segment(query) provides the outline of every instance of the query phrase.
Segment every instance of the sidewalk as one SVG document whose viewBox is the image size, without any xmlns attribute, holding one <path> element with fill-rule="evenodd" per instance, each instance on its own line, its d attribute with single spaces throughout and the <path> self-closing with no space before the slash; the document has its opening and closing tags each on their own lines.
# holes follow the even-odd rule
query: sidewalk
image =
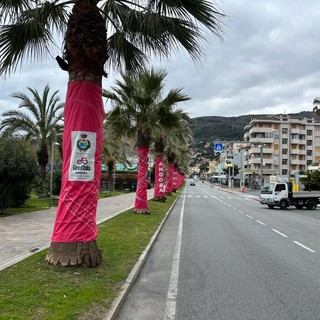
<svg viewBox="0 0 320 320">
<path fill-rule="evenodd" d="M 35 253 L 50 247 L 52 233 L 56 214 L 56 207 L 51 209 L 40 211 L 9 216 L 0 219 L 0 271 L 10 266 L 19 262 Z M 102 199 L 99 200 L 97 210 L 97 225 L 133 207 L 135 199 L 135 193 L 131 192 L 126 194 Z M 148 189 L 148 199 L 152 199 L 153 195 L 154 189 Z"/>
</svg>

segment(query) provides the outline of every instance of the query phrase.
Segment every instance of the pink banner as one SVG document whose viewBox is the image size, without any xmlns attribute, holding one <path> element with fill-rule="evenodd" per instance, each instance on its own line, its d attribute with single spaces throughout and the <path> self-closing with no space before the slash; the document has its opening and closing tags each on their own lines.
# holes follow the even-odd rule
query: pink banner
<svg viewBox="0 0 320 320">
<path fill-rule="evenodd" d="M 166 186 L 166 194 L 170 194 L 172 192 L 173 188 L 173 180 L 174 168 L 174 164 L 168 164 L 167 169 Z"/>
<path fill-rule="evenodd" d="M 172 187 L 172 191 L 176 191 L 178 187 L 178 181 L 177 183 L 178 175 L 178 167 L 176 166 L 174 166 L 173 179 Z"/>
<path fill-rule="evenodd" d="M 155 176 L 154 193 L 154 197 L 161 197 L 165 196 L 165 166 L 163 157 L 159 158 L 156 158 L 155 163 Z"/>
<path fill-rule="evenodd" d="M 64 113 L 63 153 L 64 157 L 62 176 L 62 184 L 57 213 L 52 238 L 52 242 L 75 242 L 92 241 L 96 240 L 97 235 L 96 214 L 100 183 L 101 165 L 101 155 L 103 139 L 103 130 L 102 126 L 105 115 L 102 100 L 102 88 L 94 83 L 77 81 L 68 84 L 68 88 Z"/>
<path fill-rule="evenodd" d="M 148 180 L 147 176 L 148 172 L 148 158 L 149 148 L 143 148 L 139 147 L 138 150 L 138 177 L 136 194 L 135 203 L 135 210 L 138 211 L 148 211 L 147 190 L 147 184 Z"/>
</svg>

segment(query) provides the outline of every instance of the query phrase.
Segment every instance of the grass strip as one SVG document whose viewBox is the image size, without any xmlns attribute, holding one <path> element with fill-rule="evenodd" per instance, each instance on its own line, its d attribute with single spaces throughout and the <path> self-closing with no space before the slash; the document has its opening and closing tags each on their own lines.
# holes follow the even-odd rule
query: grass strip
<svg viewBox="0 0 320 320">
<path fill-rule="evenodd" d="M 98 245 L 103 253 L 103 263 L 100 267 L 91 269 L 75 268 L 65 268 L 46 265 L 44 261 L 47 250 L 36 254 L 11 267 L 0 272 L 0 320 L 23 320 L 27 319 L 40 320 L 76 320 L 101 319 L 109 306 L 118 293 L 125 280 L 176 198 L 179 194 L 173 194 L 165 203 L 149 201 L 149 209 L 153 214 L 149 215 L 137 214 L 129 210 L 99 225 Z"/>
</svg>

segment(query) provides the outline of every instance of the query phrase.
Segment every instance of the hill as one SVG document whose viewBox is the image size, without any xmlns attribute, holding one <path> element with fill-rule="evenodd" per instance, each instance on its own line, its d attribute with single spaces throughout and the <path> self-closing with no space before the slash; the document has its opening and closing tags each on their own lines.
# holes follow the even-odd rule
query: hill
<svg viewBox="0 0 320 320">
<path fill-rule="evenodd" d="M 212 116 L 198 117 L 193 119 L 193 123 L 189 125 L 190 128 L 193 134 L 194 141 L 193 148 L 196 153 L 205 153 L 202 155 L 211 158 L 213 157 L 213 146 L 215 141 L 243 141 L 244 127 L 249 124 L 252 119 L 257 118 L 264 118 L 271 115 L 269 114 L 249 115 L 236 116 L 232 117 Z M 318 121 L 320 121 L 320 117 L 312 112 L 302 111 L 304 112 L 288 114 L 291 118 L 305 117 L 310 118 L 314 117 Z"/>
</svg>

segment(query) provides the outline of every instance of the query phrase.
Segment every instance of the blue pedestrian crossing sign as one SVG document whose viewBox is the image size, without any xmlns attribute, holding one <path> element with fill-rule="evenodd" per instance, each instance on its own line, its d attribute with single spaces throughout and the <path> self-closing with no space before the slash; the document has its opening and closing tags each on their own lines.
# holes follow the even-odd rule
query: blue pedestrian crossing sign
<svg viewBox="0 0 320 320">
<path fill-rule="evenodd" d="M 223 150 L 223 144 L 221 143 L 215 143 L 214 146 L 214 151 L 217 152 L 222 152 Z"/>
</svg>

